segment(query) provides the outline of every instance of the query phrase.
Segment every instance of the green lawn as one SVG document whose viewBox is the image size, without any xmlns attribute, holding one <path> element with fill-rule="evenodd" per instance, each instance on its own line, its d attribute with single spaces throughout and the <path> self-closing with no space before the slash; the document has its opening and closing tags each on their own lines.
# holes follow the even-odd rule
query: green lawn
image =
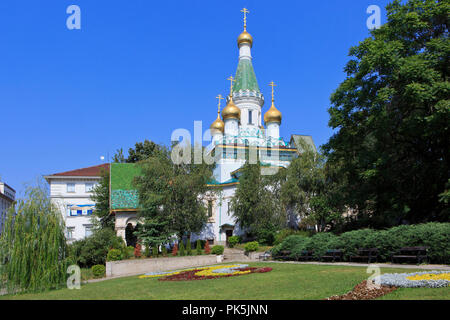
<svg viewBox="0 0 450 320">
<path fill-rule="evenodd" d="M 368 277 L 365 267 L 328 266 L 270 263 L 251 263 L 252 266 L 272 266 L 273 271 L 266 273 L 245 275 L 235 277 L 207 280 L 176 282 L 161 282 L 154 278 L 140 279 L 136 276 L 110 280 L 82 285 L 80 290 L 61 289 L 37 294 L 27 294 L 12 296 L 0 296 L 0 299 L 140 299 L 222 299 L 226 300 L 239 299 L 323 299 L 332 295 L 342 294 L 352 289 L 355 285 Z M 424 288 L 401 289 L 383 298 L 386 299 L 450 299 L 450 287 L 445 288 L 433 289 Z M 382 272 L 405 272 L 405 269 L 382 268 Z"/>
</svg>

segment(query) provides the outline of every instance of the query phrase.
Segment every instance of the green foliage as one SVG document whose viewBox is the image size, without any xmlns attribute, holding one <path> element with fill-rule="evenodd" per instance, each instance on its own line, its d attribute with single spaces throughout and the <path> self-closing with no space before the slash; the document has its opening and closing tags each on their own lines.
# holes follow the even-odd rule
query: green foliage
<svg viewBox="0 0 450 320">
<path fill-rule="evenodd" d="M 197 255 L 201 255 L 202 253 L 202 249 L 201 242 L 202 241 L 198 240 L 196 242 L 196 253 Z"/>
<path fill-rule="evenodd" d="M 330 117 L 329 124 L 336 132 L 324 147 L 327 158 L 327 168 L 333 205 L 336 212 L 343 212 L 346 207 L 357 209 L 356 218 L 351 220 L 351 228 L 360 228 L 366 226 L 378 229 L 397 225 L 403 222 L 416 223 L 431 221 L 449 221 L 450 211 L 448 204 L 444 201 L 450 166 L 450 149 L 448 144 L 450 116 L 449 56 L 448 19 L 449 6 L 447 1 L 413 0 L 403 2 L 396 0 L 386 7 L 388 21 L 378 29 L 371 31 L 371 36 L 350 49 L 351 59 L 345 68 L 347 76 L 331 97 Z"/>
<path fill-rule="evenodd" d="M 59 288 L 65 285 L 66 271 L 68 265 L 66 240 L 64 233 L 64 222 L 58 209 L 52 204 L 44 186 L 26 188 L 24 199 L 19 199 L 15 205 L 9 209 L 6 215 L 3 231 L 0 237 L 0 289 L 4 284 L 2 280 L 6 280 L 6 291 L 11 292 L 18 290 L 22 292 L 29 292 Z"/>
<path fill-rule="evenodd" d="M 298 235 L 306 237 L 310 236 L 310 234 L 308 231 L 300 230 L 296 230 L 288 228 L 280 230 L 276 233 L 275 238 L 274 244 L 277 245 L 281 243 L 286 238 L 291 235 Z"/>
<path fill-rule="evenodd" d="M 123 254 L 121 250 L 117 249 L 110 249 L 107 255 L 106 261 L 118 261 L 123 259 Z"/>
<path fill-rule="evenodd" d="M 100 182 L 95 186 L 92 192 L 91 198 L 95 203 L 95 208 L 93 212 L 91 221 L 94 226 L 94 228 L 99 229 L 108 228 L 114 231 L 115 221 L 115 215 L 110 214 L 110 202 L 109 204 L 110 196 L 110 175 L 109 170 L 102 169 Z"/>
<path fill-rule="evenodd" d="M 153 246 L 152 249 L 152 256 L 154 257 L 158 257 L 158 248 L 157 246 Z"/>
<path fill-rule="evenodd" d="M 279 170 L 277 174 L 271 175 L 262 175 L 260 171 L 267 169 L 259 163 L 253 164 L 246 163 L 240 168 L 241 174 L 236 191 L 231 201 L 231 208 L 234 217 L 241 227 L 250 235 L 255 236 L 261 241 L 270 245 L 273 241 L 273 233 L 283 225 L 287 219 L 286 211 L 283 207 L 280 198 L 280 186 L 284 176 L 284 169 Z"/>
<path fill-rule="evenodd" d="M 159 217 L 152 217 L 152 214 L 148 213 L 149 214 L 140 214 L 141 216 L 145 216 L 142 223 L 138 224 L 135 232 L 134 232 L 137 237 L 146 247 L 146 252 L 148 247 L 155 247 L 167 243 L 170 236 L 167 226 L 168 222 L 163 220 Z"/>
<path fill-rule="evenodd" d="M 129 247 L 126 247 L 126 249 L 124 253 L 124 259 L 129 259 L 133 257 L 134 257 L 134 250 L 135 248 L 131 246 L 127 246 Z"/>
<path fill-rule="evenodd" d="M 450 249 L 448 245 L 450 242 L 450 223 L 432 223 L 413 225 L 404 225 L 384 230 L 363 229 L 344 233 L 339 236 L 329 233 L 319 233 L 311 237 L 305 237 L 294 235 L 286 237 L 281 243 L 272 249 L 272 254 L 276 255 L 284 250 L 291 251 L 291 257 L 294 259 L 300 255 L 303 250 L 314 250 L 314 255 L 317 259 L 329 249 L 342 249 L 344 252 L 344 259 L 348 260 L 351 255 L 356 254 L 358 249 L 363 248 L 379 248 L 380 261 L 389 261 L 392 254 L 402 247 L 411 246 L 426 246 L 430 247 L 429 254 L 430 262 L 435 263 L 442 263 L 446 264 L 450 263 Z"/>
<path fill-rule="evenodd" d="M 220 245 L 216 245 L 211 248 L 211 254 L 220 255 L 222 255 L 224 251 L 224 246 Z"/>
<path fill-rule="evenodd" d="M 192 255 L 192 251 L 190 238 L 187 239 L 186 252 L 188 256 Z"/>
<path fill-rule="evenodd" d="M 237 236 L 230 236 L 228 239 L 228 245 L 231 249 L 232 248 L 237 244 L 239 243 L 239 237 Z"/>
<path fill-rule="evenodd" d="M 167 249 L 165 245 L 162 245 L 162 253 L 163 257 L 166 257 L 167 255 Z"/>
<path fill-rule="evenodd" d="M 257 251 L 259 247 L 259 245 L 257 241 L 251 241 L 253 242 L 249 242 L 245 244 L 244 248 L 245 252 L 250 252 Z"/>
<path fill-rule="evenodd" d="M 185 247 L 182 241 L 180 241 L 179 248 L 179 255 L 181 256 L 185 256 L 186 252 L 185 254 Z"/>
<path fill-rule="evenodd" d="M 171 150 L 162 148 L 157 154 L 139 163 L 143 173 L 135 179 L 135 184 L 139 194 L 139 203 L 141 207 L 138 215 L 145 226 L 145 221 L 154 219 L 159 223 L 165 223 L 164 228 L 157 228 L 160 237 L 164 238 L 176 233 L 180 239 L 186 233 L 199 232 L 207 222 L 207 212 L 201 197 L 207 190 L 207 182 L 211 179 L 213 165 L 208 165 L 203 162 L 197 165 L 193 161 L 189 164 L 172 160 L 172 156 L 182 151 L 186 155 L 193 155 L 193 150 L 182 149 L 177 145 Z M 138 234 L 139 238 L 143 238 L 149 230 L 145 229 Z M 159 236 L 156 232 L 154 236 Z"/>
<path fill-rule="evenodd" d="M 94 278 L 101 278 L 105 276 L 106 270 L 105 266 L 103 265 L 95 265 L 91 268 Z"/>
<path fill-rule="evenodd" d="M 110 248 L 117 249 L 123 251 L 125 247 L 125 244 L 122 238 L 118 237 L 113 230 L 107 228 L 105 229 L 95 230 L 91 236 L 74 242 L 69 246 L 70 257 L 73 262 L 81 267 L 85 267 L 89 268 L 97 264 L 105 264 L 107 255 Z"/>
</svg>

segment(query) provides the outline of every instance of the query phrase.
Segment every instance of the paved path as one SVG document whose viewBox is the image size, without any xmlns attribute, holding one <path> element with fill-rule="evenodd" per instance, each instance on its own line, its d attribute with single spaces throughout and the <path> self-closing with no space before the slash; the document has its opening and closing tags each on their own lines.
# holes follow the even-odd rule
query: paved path
<svg viewBox="0 0 450 320">
<path fill-rule="evenodd" d="M 262 262 L 279 263 L 300 264 L 323 265 L 333 265 L 359 267 L 366 267 L 376 265 L 382 268 L 400 268 L 409 269 L 432 270 L 450 270 L 450 265 L 407 265 L 403 264 L 381 263 L 375 263 L 371 264 L 363 263 L 338 262 L 331 263 L 321 262 L 309 262 L 287 261 L 281 261 L 269 260 Z"/>
</svg>

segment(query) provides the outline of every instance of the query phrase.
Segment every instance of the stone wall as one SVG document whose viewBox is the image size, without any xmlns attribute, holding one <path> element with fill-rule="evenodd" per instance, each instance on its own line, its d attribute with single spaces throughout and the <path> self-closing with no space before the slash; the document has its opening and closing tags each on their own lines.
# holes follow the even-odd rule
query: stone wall
<svg viewBox="0 0 450 320">
<path fill-rule="evenodd" d="M 206 266 L 222 262 L 223 256 L 209 255 L 201 255 L 199 256 L 173 257 L 169 258 L 147 258 L 116 261 L 106 262 L 106 277 L 114 277 L 138 275 L 150 272 L 168 271 L 194 267 Z"/>
</svg>

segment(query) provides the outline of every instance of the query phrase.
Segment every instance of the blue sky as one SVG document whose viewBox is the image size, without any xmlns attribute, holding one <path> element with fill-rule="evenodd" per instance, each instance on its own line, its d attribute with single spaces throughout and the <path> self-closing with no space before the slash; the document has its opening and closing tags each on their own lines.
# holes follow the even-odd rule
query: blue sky
<svg viewBox="0 0 450 320">
<path fill-rule="evenodd" d="M 368 6 L 373 4 L 382 7 L 382 23 L 386 22 L 384 6 L 390 1 L 372 0 L 272 1 L 261 0 L 203 1 L 108 1 L 98 0 L 44 1 L 2 0 L 0 4 L 0 129 L 0 178 L 21 193 L 25 184 L 34 183 L 39 176 L 103 163 L 99 156 L 111 156 L 121 147 L 126 150 L 145 138 L 168 145 L 173 129 L 185 128 L 193 132 L 193 120 L 202 120 L 205 131 L 216 117 L 216 94 L 228 94 L 229 83 L 226 78 L 235 73 L 238 60 L 237 37 L 242 30 L 242 7 L 249 8 L 248 29 L 254 39 L 252 52 L 255 71 L 261 89 L 266 98 L 270 97 L 269 81 L 276 81 L 276 105 L 283 115 L 281 134 L 287 141 L 293 133 L 312 135 L 317 146 L 324 144 L 333 133 L 328 124 L 329 97 L 345 77 L 343 68 L 348 59 L 348 49 L 369 35 L 366 25 Z M 69 30 L 66 26 L 66 7 L 76 3 L 81 9 L 81 30 Z M 263 112 L 269 107 L 266 102 Z"/>
</svg>

